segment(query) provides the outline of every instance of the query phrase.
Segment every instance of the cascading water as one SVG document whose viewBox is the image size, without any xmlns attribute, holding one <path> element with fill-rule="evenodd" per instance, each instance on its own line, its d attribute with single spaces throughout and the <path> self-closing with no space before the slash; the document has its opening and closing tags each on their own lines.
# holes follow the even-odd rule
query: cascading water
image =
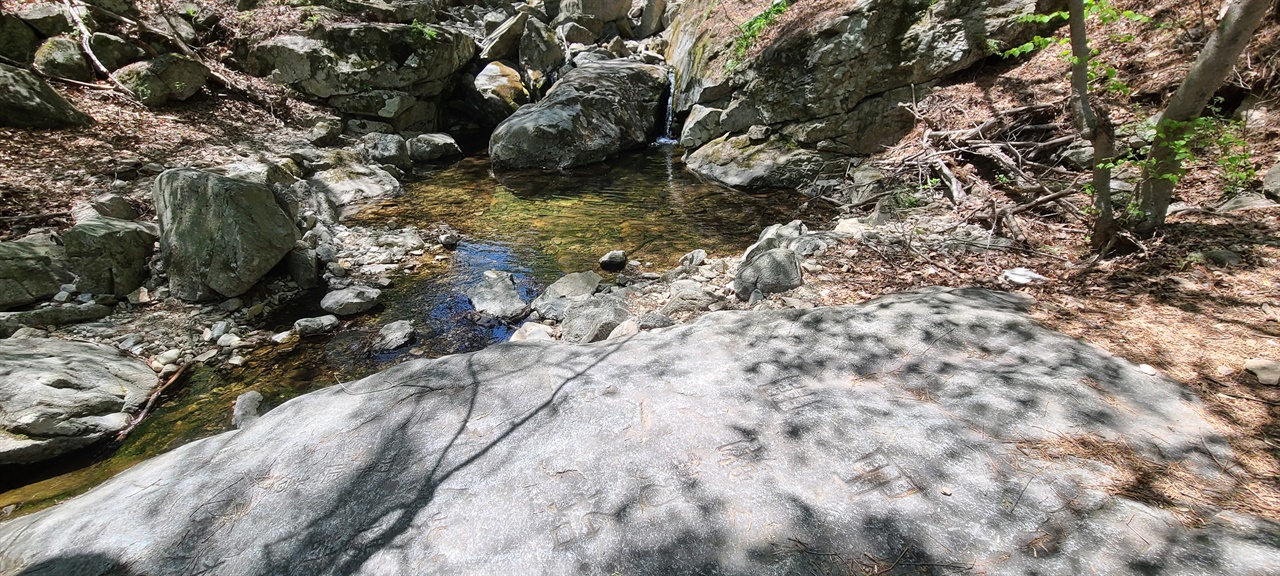
<svg viewBox="0 0 1280 576">
<path fill-rule="evenodd" d="M 666 107 L 665 123 L 663 133 L 655 142 L 656 145 L 663 146 L 669 146 L 677 143 L 672 132 L 673 120 L 675 111 L 674 110 L 675 74 L 674 69 L 670 69 L 668 74 L 669 76 L 669 82 L 668 101 Z"/>
</svg>

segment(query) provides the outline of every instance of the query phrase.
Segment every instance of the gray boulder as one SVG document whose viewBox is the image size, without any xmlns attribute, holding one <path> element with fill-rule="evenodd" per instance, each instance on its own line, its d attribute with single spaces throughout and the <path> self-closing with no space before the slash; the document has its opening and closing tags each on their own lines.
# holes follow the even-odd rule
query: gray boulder
<svg viewBox="0 0 1280 576">
<path fill-rule="evenodd" d="M 61 285 L 74 281 L 74 277 L 70 270 L 65 248 L 45 235 L 37 235 L 10 242 L 0 242 L 0 311 L 50 298 L 59 292 Z"/>
<path fill-rule="evenodd" d="M 184 300 L 199 301 L 212 299 L 218 295 L 233 297 L 245 293 L 293 249 L 300 235 L 292 220 L 278 204 L 272 191 L 263 185 L 192 169 L 173 169 L 162 173 L 154 182 L 153 197 L 161 230 L 161 250 L 168 263 L 169 283 L 173 295 Z"/>
<path fill-rule="evenodd" d="M 320 268 L 316 250 L 304 246 L 296 247 L 285 256 L 285 266 L 292 280 L 302 289 L 308 290 L 319 286 Z"/>
<path fill-rule="evenodd" d="M 667 73 L 660 67 L 626 61 L 611 61 L 592 64 L 569 72 L 542 101 L 523 107 L 497 127 L 490 139 L 490 153 L 495 167 L 504 169 L 537 167 L 559 169 L 599 162 L 618 152 L 645 146 L 659 126 L 658 113 L 662 96 L 668 84 Z"/>
<path fill-rule="evenodd" d="M 717 0 L 688 0 L 681 3 L 665 36 L 670 40 L 665 56 L 675 69 L 674 109 L 686 112 L 696 105 L 725 110 L 722 129 L 738 134 L 757 124 L 770 125 L 796 146 L 851 155 L 871 155 L 896 142 L 911 131 L 916 120 L 902 104 L 911 102 L 936 81 L 969 67 L 991 54 L 992 46 L 1016 46 L 1047 30 L 1023 17 L 1065 9 L 1066 0 L 940 0 L 921 5 L 895 0 L 849 2 L 834 6 L 822 17 L 791 20 L 788 33 L 744 56 L 733 53 L 738 29 L 718 23 Z"/>
<path fill-rule="evenodd" d="M 165 54 L 152 60 L 131 64 L 113 72 L 112 76 L 122 84 L 129 88 L 145 105 L 153 107 L 162 105 L 170 101 L 184 101 L 195 95 L 205 84 L 209 75 L 209 69 L 197 60 L 178 54 Z"/>
<path fill-rule="evenodd" d="M 399 90 L 370 90 L 353 94 L 335 96 L 329 99 L 329 103 L 335 108 L 345 113 L 376 118 L 392 119 L 400 116 L 414 107 L 417 103 L 417 99 L 407 91 Z"/>
<path fill-rule="evenodd" d="M 362 286 L 353 286 L 351 287 L 329 292 L 322 299 L 320 305 L 323 310 L 340 316 L 360 314 L 376 307 L 382 292 L 378 289 Z"/>
<path fill-rule="evenodd" d="M 617 326 L 628 319 L 630 315 L 625 306 L 617 298 L 606 296 L 598 296 L 574 302 L 566 309 L 561 329 L 561 339 L 567 342 L 583 344 L 605 340 Z"/>
<path fill-rule="evenodd" d="M 391 165 L 401 169 L 409 169 L 411 165 L 409 145 L 403 137 L 395 134 L 389 134 L 371 133 L 364 136 L 359 141 L 358 148 L 367 161 L 378 164 Z"/>
<path fill-rule="evenodd" d="M 723 135 L 720 125 L 723 110 L 698 105 L 694 105 L 690 111 L 683 126 L 679 142 L 681 146 L 691 149 L 695 149 Z"/>
<path fill-rule="evenodd" d="M 51 76 L 84 82 L 93 81 L 94 75 L 81 51 L 81 47 L 78 42 L 69 38 L 60 36 L 47 39 L 37 50 L 34 57 L 34 67 L 42 73 Z"/>
<path fill-rule="evenodd" d="M 69 263 L 78 276 L 77 287 L 80 291 L 95 294 L 114 294 L 122 297 L 142 286 L 148 275 L 147 264 L 159 235 L 156 225 L 100 216 L 77 224 L 65 232 L 62 237 Z"/>
<path fill-rule="evenodd" d="M 130 422 L 130 415 L 140 408 L 158 382 L 154 371 L 140 361 L 126 357 L 112 347 L 46 338 L 35 340 L 0 340 L 0 464 L 29 463 L 47 459 L 96 443 L 125 428 Z"/>
<path fill-rule="evenodd" d="M 241 429 L 258 419 L 260 415 L 259 407 L 264 398 L 261 393 L 253 390 L 237 396 L 233 406 L 232 423 L 232 429 Z"/>
<path fill-rule="evenodd" d="M 1053 447 L 1064 441 L 1120 446 L 1148 471 L 1175 468 L 1198 485 L 1244 489 L 1218 466 L 1235 462 L 1230 446 L 1204 417 L 1194 395 L 1177 381 L 1145 375 L 1136 365 L 1036 324 L 1010 295 L 976 290 L 930 291 L 893 295 L 859 306 L 759 313 L 721 312 L 693 324 L 583 347 L 535 341 L 497 345 L 476 353 L 405 362 L 361 381 L 328 388 L 285 402 L 246 428 L 197 441 L 135 466 L 73 500 L 0 524 L 0 565 L 53 574 L 185 574 L 208 563 L 224 574 L 521 574 L 533 567 L 541 574 L 845 574 L 860 560 L 871 572 L 896 564 L 896 573 L 946 573 L 955 565 L 998 574 L 1074 575 L 1086 571 L 1119 576 L 1218 574 L 1262 576 L 1280 572 L 1280 526 L 1245 512 L 1217 510 L 1173 491 L 1171 501 L 1140 498 L 1115 481 L 1111 455 L 1066 458 Z M 1183 523 L 1178 513 L 1202 513 L 1204 522 Z"/>
<path fill-rule="evenodd" d="M 531 308 L 543 317 L 558 321 L 564 319 L 564 313 L 570 303 L 589 297 L 595 293 L 602 279 L 600 275 L 592 271 L 585 271 L 566 275 L 552 284 L 531 303 Z"/>
<path fill-rule="evenodd" d="M 735 276 L 733 286 L 735 292 L 739 299 L 744 301 L 748 300 L 753 292 L 757 290 L 764 294 L 778 293 L 787 291 L 803 285 L 803 277 L 800 258 L 794 251 L 783 248 L 776 248 L 760 253 L 751 259 L 743 262 Z"/>
<path fill-rule="evenodd" d="M 474 77 L 469 87 L 464 87 L 464 100 L 477 120 L 488 126 L 495 126 L 510 116 L 522 106 L 530 102 L 529 92 L 524 86 L 519 71 L 501 62 L 490 62 Z"/>
<path fill-rule="evenodd" d="M 485 60 L 496 60 L 509 58 L 517 54 L 529 14 L 521 12 L 510 18 L 484 39 L 480 47 L 480 59 Z"/>
<path fill-rule="evenodd" d="M 631 9 L 631 0 L 562 0 L 559 5 L 559 12 L 560 16 L 569 15 L 584 15 L 593 17 L 602 22 L 609 22 L 627 17 L 628 13 Z"/>
<path fill-rule="evenodd" d="M 599 36 L 599 32 L 594 32 L 576 22 L 570 21 L 561 24 L 556 28 L 556 32 L 561 39 L 566 43 L 589 44 L 593 44 Z"/>
<path fill-rule="evenodd" d="M 77 28 L 68 16 L 65 5 L 59 2 L 38 2 L 25 4 L 15 15 L 44 37 L 52 37 L 71 32 Z M 88 10 L 84 7 L 75 7 L 82 18 L 88 18 Z M 86 22 L 92 30 L 93 27 L 91 19 Z"/>
<path fill-rule="evenodd" d="M 81 304 L 66 303 L 59 305 L 35 308 L 31 310 L 20 311 L 0 312 L 0 337 L 7 336 L 15 333 L 23 327 L 35 327 L 44 328 L 91 321 L 102 319 L 111 314 L 112 308 L 96 303 L 85 303 Z"/>
<path fill-rule="evenodd" d="M 812 183 L 824 164 L 824 157 L 819 153 L 789 144 L 783 138 L 775 136 L 762 143 L 753 143 L 747 135 L 733 136 L 726 135 L 710 142 L 689 154 L 686 159 L 686 166 L 696 173 L 730 187 L 757 189 L 795 189 Z"/>
<path fill-rule="evenodd" d="M 462 151 L 452 136 L 445 133 L 433 133 L 415 136 L 408 140 L 410 158 L 414 163 L 429 162 L 462 156 Z"/>
<path fill-rule="evenodd" d="M 723 297 L 708 291 L 698 282 L 690 280 L 679 280 L 670 285 L 668 302 L 662 306 L 658 313 L 667 317 L 680 312 L 699 312 L 707 310 L 712 304 L 722 301 Z"/>
<path fill-rule="evenodd" d="M 294 330 L 301 336 L 308 336 L 324 334 L 331 332 L 340 325 L 340 321 L 335 315 L 327 315 L 318 317 L 297 319 L 294 324 Z"/>
<path fill-rule="evenodd" d="M 310 200 L 315 204 L 308 207 L 330 220 L 351 215 L 370 203 L 402 195 L 403 190 L 398 180 L 388 172 L 380 168 L 352 162 L 348 162 L 338 166 L 317 172 L 307 179 L 307 184 L 317 197 Z"/>
<path fill-rule="evenodd" d="M 99 60 L 110 72 L 139 60 L 145 56 L 145 52 L 122 38 L 113 35 L 102 33 L 94 33 L 90 38 L 90 47 Z"/>
<path fill-rule="evenodd" d="M 39 39 L 34 30 L 19 18 L 10 14 L 0 14 L 0 55 L 23 64 L 30 63 L 36 50 L 40 44 Z"/>
<path fill-rule="evenodd" d="M 476 311 L 504 320 L 514 320 L 524 315 L 526 308 L 526 304 L 518 293 L 512 274 L 503 271 L 489 270 L 484 272 L 481 281 L 465 290 L 465 294 Z"/>
<path fill-rule="evenodd" d="M 476 54 L 476 43 L 467 35 L 449 27 L 430 25 L 388 24 L 362 22 L 321 25 L 309 37 L 286 35 L 267 40 L 251 48 L 245 63 L 247 71 L 316 98 L 329 99 L 336 105 L 383 121 L 395 131 L 434 132 L 439 111 L 455 76 Z"/>
<path fill-rule="evenodd" d="M 667 6 L 667 0 L 646 0 L 644 5 L 640 27 L 636 31 L 636 37 L 643 39 L 658 33 L 666 27 L 662 17 L 666 14 Z"/>
<path fill-rule="evenodd" d="M 105 193 L 94 197 L 89 201 L 88 205 L 95 214 L 105 217 L 126 220 L 136 220 L 140 215 L 128 199 L 118 194 L 110 193 Z"/>
<path fill-rule="evenodd" d="M 414 328 L 412 322 L 405 320 L 401 320 L 388 324 L 379 330 L 379 334 L 372 347 L 374 351 L 381 352 L 388 352 L 404 346 L 410 343 L 414 337 Z"/>
<path fill-rule="evenodd" d="M 59 128 L 81 126 L 92 124 L 93 119 L 73 106 L 43 80 L 26 70 L 0 64 L 0 125 L 23 128 Z"/>
<path fill-rule="evenodd" d="M 535 98 L 541 98 L 556 81 L 555 74 L 566 62 L 566 51 L 555 31 L 536 18 L 527 20 L 521 37 L 519 51 L 519 63 L 523 73 L 524 84 Z"/>
</svg>

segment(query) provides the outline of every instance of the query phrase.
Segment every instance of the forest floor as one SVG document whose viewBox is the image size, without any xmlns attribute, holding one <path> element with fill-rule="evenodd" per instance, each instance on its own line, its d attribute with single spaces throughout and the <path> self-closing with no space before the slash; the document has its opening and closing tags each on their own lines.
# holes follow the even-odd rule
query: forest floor
<svg viewBox="0 0 1280 576">
<path fill-rule="evenodd" d="M 1116 460 L 1130 491 L 1183 513 L 1188 522 L 1199 521 L 1198 510 L 1221 507 L 1243 511 L 1280 521 L 1280 387 L 1262 385 L 1241 367 L 1250 358 L 1280 359 L 1280 209 L 1221 214 L 1213 211 L 1229 186 L 1239 185 L 1238 167 L 1223 167 L 1221 139 L 1206 145 L 1177 190 L 1178 199 L 1196 209 L 1174 215 L 1158 235 L 1130 254 L 1097 261 L 1088 247 L 1088 197 L 1068 197 L 1061 210 L 1026 215 L 1018 220 L 1026 239 L 1010 249 L 956 257 L 907 250 L 888 259 L 851 243 L 830 250 L 822 263 L 830 273 L 808 286 L 823 304 L 847 304 L 926 285 L 981 286 L 1020 291 L 1036 297 L 1035 317 L 1046 325 L 1181 381 L 1198 394 L 1208 417 L 1236 449 L 1238 462 L 1223 464 L 1239 483 L 1228 488 L 1184 485 L 1177 470 L 1154 470 L 1140 462 Z M 208 96 L 155 111 L 133 105 L 106 91 L 58 86 L 77 107 L 90 111 L 99 123 L 88 128 L 54 131 L 0 128 L 0 240 L 11 239 L 36 226 L 63 227 L 72 223 L 64 213 L 73 202 L 107 191 L 122 166 L 143 163 L 197 163 L 238 153 L 287 129 L 272 113 L 237 98 Z M 1151 23 L 1117 22 L 1101 28 L 1098 45 L 1104 61 L 1112 62 L 1129 92 L 1103 94 L 1117 125 L 1136 122 L 1153 114 L 1181 79 L 1206 35 L 1194 2 L 1116 0 L 1117 7 L 1137 9 L 1152 17 Z M 920 129 L 888 156 L 906 156 L 925 131 L 975 127 L 997 111 L 1031 104 L 1056 103 L 1055 120 L 1069 127 L 1067 65 L 1055 47 L 1017 61 L 991 60 L 935 89 L 918 107 L 923 117 Z M 1271 21 L 1257 37 L 1231 85 L 1222 91 L 1233 110 L 1249 92 L 1262 100 L 1239 133 L 1250 170 L 1263 171 L 1280 159 L 1280 114 L 1267 108 L 1276 98 L 1280 26 Z M 1018 288 L 1000 280 L 1002 271 L 1025 266 L 1049 280 Z M 974 187 L 972 202 L 1007 201 L 996 182 Z M 962 210 L 939 200 L 903 212 L 954 216 Z M 1229 250 L 1241 258 L 1239 265 L 1214 265 L 1202 256 L 1209 250 Z M 1101 459 L 1118 459 L 1097 447 L 1065 452 Z M 1246 185 L 1257 188 L 1260 178 L 1251 173 Z M 975 179 L 981 170 L 959 165 Z"/>
</svg>

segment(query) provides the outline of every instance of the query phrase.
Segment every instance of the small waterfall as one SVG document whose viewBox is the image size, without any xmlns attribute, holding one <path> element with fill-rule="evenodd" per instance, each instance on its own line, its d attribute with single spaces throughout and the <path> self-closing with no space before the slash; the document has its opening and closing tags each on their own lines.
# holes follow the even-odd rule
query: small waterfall
<svg viewBox="0 0 1280 576">
<path fill-rule="evenodd" d="M 668 99 L 666 107 L 665 123 L 663 133 L 655 142 L 656 145 L 666 146 L 675 145 L 677 141 L 672 133 L 672 128 L 675 111 L 674 110 L 675 74 L 674 68 L 670 68 L 668 73 L 669 79 L 669 84 Z"/>
</svg>

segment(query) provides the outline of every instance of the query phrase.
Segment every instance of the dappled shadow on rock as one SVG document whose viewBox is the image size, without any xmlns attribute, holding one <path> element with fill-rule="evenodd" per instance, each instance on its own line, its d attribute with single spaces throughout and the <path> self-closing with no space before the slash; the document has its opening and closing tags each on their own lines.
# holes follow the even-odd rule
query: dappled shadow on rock
<svg viewBox="0 0 1280 576">
<path fill-rule="evenodd" d="M 138 466 L 75 501 L 0 526 L 0 565 L 33 566 L 57 554 L 102 555 L 149 574 L 584 573 L 588 574 L 993 573 L 1267 573 L 1280 567 L 1276 526 L 1245 516 L 1206 510 L 1202 527 L 1189 529 L 1167 510 L 1110 491 L 1113 464 L 1102 458 L 1060 457 L 1026 448 L 1074 437 L 1124 445 L 1134 455 L 1229 489 L 1232 481 L 1216 464 L 1232 460 L 1230 451 L 1198 414 L 1194 397 L 1177 383 L 1143 374 L 1128 362 L 1040 327 L 1026 317 L 1017 297 L 983 290 L 933 290 L 888 296 L 860 306 L 760 313 L 714 313 L 693 324 L 585 346 L 527 342 L 496 346 L 477 353 L 403 364 L 372 377 L 293 399 L 242 430 L 202 440 Z"/>
</svg>

